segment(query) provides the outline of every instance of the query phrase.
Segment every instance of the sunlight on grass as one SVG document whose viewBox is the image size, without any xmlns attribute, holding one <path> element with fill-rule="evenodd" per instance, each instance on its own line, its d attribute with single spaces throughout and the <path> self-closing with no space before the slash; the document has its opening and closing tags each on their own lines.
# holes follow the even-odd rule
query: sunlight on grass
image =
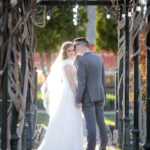
<svg viewBox="0 0 150 150">
<path fill-rule="evenodd" d="M 106 92 L 106 99 L 116 100 L 115 99 L 115 95 L 113 94 L 107 94 Z"/>
<path fill-rule="evenodd" d="M 113 125 L 114 127 L 115 123 L 116 122 L 106 119 L 105 117 L 105 121 L 106 125 Z"/>
<path fill-rule="evenodd" d="M 111 148 L 107 147 L 107 150 L 111 150 Z M 114 149 L 116 150 L 120 150 L 122 149 L 116 148 Z"/>
<path fill-rule="evenodd" d="M 41 91 L 38 91 L 37 94 L 37 98 L 38 100 L 43 98 L 42 97 Z"/>
<path fill-rule="evenodd" d="M 115 115 L 113 114 L 104 114 L 105 123 L 108 125 L 115 125 Z"/>
<path fill-rule="evenodd" d="M 37 124 L 41 126 L 47 126 L 48 124 L 49 118 L 48 114 L 44 113 L 38 113 Z M 105 123 L 108 125 L 115 125 L 115 118 L 114 114 L 106 114 L 104 115 L 105 121 Z"/>
</svg>

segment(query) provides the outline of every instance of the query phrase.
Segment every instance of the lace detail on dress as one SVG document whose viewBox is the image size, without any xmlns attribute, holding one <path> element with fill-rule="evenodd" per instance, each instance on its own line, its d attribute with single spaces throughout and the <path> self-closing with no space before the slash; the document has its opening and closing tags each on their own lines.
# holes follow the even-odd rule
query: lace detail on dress
<svg viewBox="0 0 150 150">
<path fill-rule="evenodd" d="M 74 81 L 75 87 L 77 87 L 77 71 L 75 65 L 72 64 L 74 63 L 69 60 L 67 59 L 62 62 L 63 75 L 63 79 L 66 81 L 68 81 L 64 71 L 64 66 L 67 65 L 71 65 L 72 67 L 72 73 Z"/>
</svg>

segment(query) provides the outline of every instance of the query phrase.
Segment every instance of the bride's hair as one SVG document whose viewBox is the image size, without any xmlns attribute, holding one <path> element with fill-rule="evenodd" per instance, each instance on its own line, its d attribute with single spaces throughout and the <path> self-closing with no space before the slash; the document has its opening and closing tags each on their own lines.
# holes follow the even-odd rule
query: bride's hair
<svg viewBox="0 0 150 150">
<path fill-rule="evenodd" d="M 67 49 L 72 46 L 74 46 L 74 44 L 72 42 L 68 41 L 66 42 L 64 42 L 61 47 L 62 51 L 62 60 L 68 59 L 67 58 Z"/>
</svg>

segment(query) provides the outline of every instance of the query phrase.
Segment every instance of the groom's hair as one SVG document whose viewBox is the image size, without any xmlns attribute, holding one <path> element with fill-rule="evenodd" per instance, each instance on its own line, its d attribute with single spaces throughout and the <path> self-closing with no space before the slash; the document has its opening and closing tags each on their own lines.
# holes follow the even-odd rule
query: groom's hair
<svg viewBox="0 0 150 150">
<path fill-rule="evenodd" d="M 88 48 L 89 44 L 88 40 L 84 37 L 80 37 L 75 39 L 74 38 L 74 42 L 76 42 L 83 43 L 86 48 L 87 46 Z"/>
</svg>

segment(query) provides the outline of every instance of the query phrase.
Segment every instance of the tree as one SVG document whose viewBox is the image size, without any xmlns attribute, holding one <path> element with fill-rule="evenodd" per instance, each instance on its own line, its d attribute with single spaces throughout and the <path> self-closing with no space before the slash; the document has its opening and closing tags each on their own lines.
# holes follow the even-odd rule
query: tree
<svg viewBox="0 0 150 150">
<path fill-rule="evenodd" d="M 102 49 L 114 52 L 116 54 L 118 49 L 117 34 L 117 27 L 116 20 L 111 18 L 109 19 L 106 18 L 106 16 L 105 9 L 103 7 L 99 6 L 97 6 L 96 9 L 97 14 L 96 23 L 96 31 L 97 35 L 95 41 L 95 50 L 98 51 L 101 49 Z"/>
<path fill-rule="evenodd" d="M 46 26 L 43 28 L 35 27 L 35 31 L 37 39 L 37 44 L 36 51 L 40 53 L 42 57 L 42 53 L 46 54 L 49 59 L 51 55 L 51 54 L 58 51 L 60 49 L 60 45 L 65 41 L 71 41 L 75 38 L 76 34 L 76 27 L 73 23 L 73 6 L 57 6 L 56 8 L 51 11 L 52 8 L 50 8 L 50 20 L 47 20 L 46 22 Z M 81 36 L 85 36 L 86 30 L 86 24 L 88 20 L 87 17 L 87 9 L 85 6 L 81 6 L 80 8 L 79 6 L 79 15 L 78 19 L 79 19 L 78 31 L 78 35 Z"/>
</svg>

